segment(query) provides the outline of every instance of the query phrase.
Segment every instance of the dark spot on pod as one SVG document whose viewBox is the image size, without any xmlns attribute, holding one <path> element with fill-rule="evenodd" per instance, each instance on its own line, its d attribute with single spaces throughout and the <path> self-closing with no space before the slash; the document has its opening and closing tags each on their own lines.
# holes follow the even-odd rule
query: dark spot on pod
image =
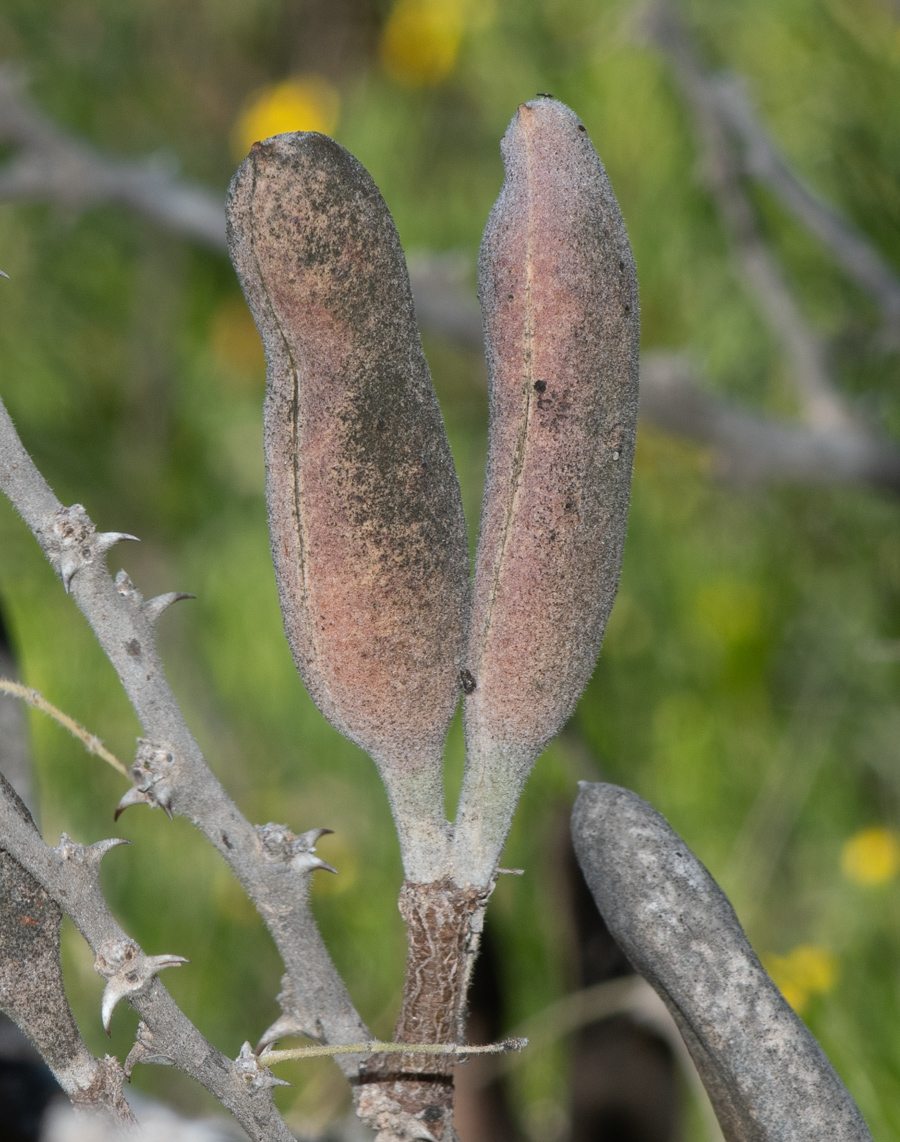
<svg viewBox="0 0 900 1142">
<path fill-rule="evenodd" d="M 464 694 L 468 695 L 474 692 L 476 688 L 476 681 L 470 670 L 464 669 L 459 672 L 459 684 Z"/>
<path fill-rule="evenodd" d="M 547 388 L 547 382 L 544 380 L 537 380 L 534 384 L 534 390 L 539 393 L 545 392 Z"/>
<path fill-rule="evenodd" d="M 630 304 L 625 303 L 624 310 L 625 314 L 630 312 Z"/>
<path fill-rule="evenodd" d="M 584 125 L 580 124 L 578 126 L 578 131 L 584 133 L 586 133 L 586 129 Z"/>
<path fill-rule="evenodd" d="M 223 833 L 221 838 L 223 843 L 229 850 L 233 848 L 233 844 L 232 842 L 226 833 Z"/>
<path fill-rule="evenodd" d="M 132 657 L 137 658 L 141 655 L 141 647 L 139 641 L 136 639 L 132 639 L 125 643 L 125 649 L 127 654 Z"/>
<path fill-rule="evenodd" d="M 507 295 L 507 300 L 509 301 L 513 301 L 514 299 L 514 294 L 511 293 Z"/>
<path fill-rule="evenodd" d="M 619 268 L 620 270 L 624 270 L 625 266 L 624 260 L 620 259 L 619 264 Z"/>
</svg>

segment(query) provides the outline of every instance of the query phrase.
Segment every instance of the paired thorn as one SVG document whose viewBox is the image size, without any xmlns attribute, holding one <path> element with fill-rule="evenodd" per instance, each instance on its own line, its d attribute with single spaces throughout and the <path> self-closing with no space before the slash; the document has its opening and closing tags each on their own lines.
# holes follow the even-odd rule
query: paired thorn
<svg viewBox="0 0 900 1142">
<path fill-rule="evenodd" d="M 104 990 L 101 1003 L 101 1015 L 103 1028 L 109 1036 L 111 1018 L 114 1010 L 120 1000 L 137 994 L 147 987 L 159 971 L 189 962 L 186 958 L 175 955 L 147 956 L 132 940 L 120 939 L 105 942 L 98 951 L 94 966 L 96 971 L 108 981 Z"/>
<path fill-rule="evenodd" d="M 261 1064 L 250 1043 L 245 1041 L 241 1048 L 238 1056 L 233 1065 L 236 1073 L 253 1091 L 263 1090 L 277 1086 L 291 1086 L 292 1084 L 275 1076 L 266 1066 Z"/>
<path fill-rule="evenodd" d="M 74 577 L 79 570 L 93 563 L 95 559 L 103 557 L 108 550 L 121 541 L 137 541 L 137 537 L 126 533 L 114 532 L 98 533 L 82 505 L 76 504 L 58 510 L 50 527 L 49 552 L 57 566 L 66 594 L 70 593 Z"/>
<path fill-rule="evenodd" d="M 284 861 L 301 873 L 311 872 L 320 869 L 337 874 L 337 870 L 315 854 L 315 846 L 322 835 L 332 834 L 332 830 L 324 828 L 316 828 L 299 835 L 293 834 L 287 827 L 270 822 L 263 826 L 256 826 L 255 830 L 261 842 L 265 853 L 270 859 Z"/>
<path fill-rule="evenodd" d="M 140 804 L 163 808 L 169 818 L 173 819 L 172 804 L 174 792 L 172 782 L 176 763 L 175 754 L 167 747 L 138 737 L 138 748 L 130 772 L 135 785 L 123 795 L 118 804 L 114 816 L 115 821 L 130 806 Z"/>
</svg>

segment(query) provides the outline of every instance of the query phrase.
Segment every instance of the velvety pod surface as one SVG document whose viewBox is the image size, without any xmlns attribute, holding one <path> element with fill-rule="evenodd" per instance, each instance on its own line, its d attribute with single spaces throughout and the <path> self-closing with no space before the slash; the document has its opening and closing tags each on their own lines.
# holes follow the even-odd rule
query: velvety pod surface
<svg viewBox="0 0 900 1142">
<path fill-rule="evenodd" d="M 228 202 L 229 240 L 234 263 L 265 345 L 268 371 L 265 436 L 270 534 L 285 628 L 299 670 L 317 705 L 339 729 L 397 772 L 438 764 L 443 739 L 458 696 L 467 596 L 468 555 L 458 483 L 416 326 L 405 261 L 391 216 L 375 184 L 360 163 L 332 140 L 317 134 L 292 134 L 257 143 L 233 179 Z"/>
</svg>

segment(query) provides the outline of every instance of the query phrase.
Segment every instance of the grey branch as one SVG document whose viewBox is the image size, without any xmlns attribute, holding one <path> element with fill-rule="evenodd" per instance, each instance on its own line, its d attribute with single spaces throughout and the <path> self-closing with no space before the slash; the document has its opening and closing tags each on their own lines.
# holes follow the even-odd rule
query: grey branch
<svg viewBox="0 0 900 1142">
<path fill-rule="evenodd" d="M 900 336 L 900 277 L 866 236 L 846 217 L 812 191 L 794 172 L 760 121 L 743 81 L 731 74 L 708 77 L 708 87 L 722 120 L 742 149 L 741 160 L 744 171 L 756 180 L 768 186 L 786 209 L 827 247 L 849 278 L 873 299 L 879 308 L 885 330 L 894 344 Z"/>
<path fill-rule="evenodd" d="M 685 361 L 667 353 L 644 358 L 642 370 L 642 415 L 666 432 L 689 437 L 712 448 L 717 472 L 744 482 L 810 481 L 816 483 L 860 482 L 900 492 L 900 451 L 848 415 L 824 371 L 820 346 L 806 328 L 776 264 L 760 241 L 752 213 L 749 220 L 754 241 L 747 263 L 750 276 L 761 267 L 759 285 L 776 321 L 784 324 L 807 388 L 822 395 L 808 429 L 756 414 L 708 395 L 697 381 L 691 381 Z M 0 140 L 18 149 L 0 174 L 0 200 L 41 200 L 68 207 L 115 201 L 155 219 L 160 225 L 225 253 L 223 196 L 182 181 L 177 174 L 148 162 L 116 160 L 64 132 L 26 98 L 22 83 L 9 69 L 0 69 Z M 425 330 L 479 354 L 483 346 L 481 313 L 456 256 L 438 255 L 411 259 L 410 272 L 418 317 Z M 692 54 L 688 53 L 686 72 L 714 125 L 716 146 L 727 146 L 719 110 L 736 132 L 736 111 L 726 112 L 719 87 L 703 76 Z M 729 186 L 737 181 L 736 157 L 729 152 Z M 742 215 L 752 209 L 738 183 Z M 769 270 L 775 274 L 775 293 L 766 292 Z M 347 1042 L 366 1037 L 347 1031 Z"/>
<path fill-rule="evenodd" d="M 290 1005 L 281 1033 L 303 1033 L 331 1043 L 356 1042 L 372 1038 L 355 1010 L 316 927 L 308 902 L 309 879 L 318 862 L 310 857 L 311 833 L 299 838 L 272 825 L 258 830 L 247 822 L 209 768 L 166 681 L 156 648 L 155 623 L 161 608 L 144 601 L 124 574 L 113 583 L 104 563 L 111 533 L 97 533 L 81 505 L 63 508 L 28 456 L 3 405 L 0 401 L 0 487 L 24 519 L 82 611 L 116 671 L 145 732 L 132 770 L 140 800 L 188 817 L 200 829 L 223 856 L 248 893 L 271 932 L 286 967 Z M 356 1061 L 341 1059 L 346 1074 L 355 1074 Z"/>
<path fill-rule="evenodd" d="M 124 1125 L 133 1124 L 133 1118 L 122 1094 L 123 1070 L 114 1058 L 96 1059 L 87 1048 L 75 1022 L 65 993 L 60 958 L 61 907 L 8 851 L 0 851 L 0 960 L 0 1006 L 37 1048 L 75 1107 L 97 1114 L 110 1121 Z M 5 812 L 16 814 L 24 826 L 39 836 L 28 810 L 5 778 L 0 774 L 0 797 Z"/>
<path fill-rule="evenodd" d="M 113 158 L 65 132 L 24 97 L 22 77 L 9 67 L 0 68 L 0 142 L 16 147 L 14 155 L 0 171 L 0 202 L 20 199 L 52 201 L 60 206 L 79 209 L 93 203 L 114 202 L 133 209 L 153 219 L 173 231 L 218 249 L 225 249 L 225 225 L 221 201 L 204 188 L 179 178 L 175 172 L 154 159 L 132 162 Z"/>
<path fill-rule="evenodd" d="M 871 1137 L 854 1102 L 811 1033 L 784 1000 L 753 951 L 726 896 L 684 842 L 649 804 L 630 791 L 611 785 L 582 783 L 571 822 L 577 856 L 597 905 L 612 934 L 637 970 L 647 979 L 670 1009 L 707 1089 L 728 1142 L 817 1142 L 826 1137 L 834 1142 L 871 1142 Z"/>
<path fill-rule="evenodd" d="M 805 420 L 813 428 L 826 430 L 849 426 L 854 422 L 829 376 L 822 345 L 805 320 L 777 262 L 761 234 L 755 212 L 742 181 L 739 163 L 721 114 L 717 90 L 703 70 L 677 12 L 676 0 L 660 0 L 654 11 L 651 23 L 653 36 L 667 55 L 693 114 L 706 182 L 731 238 L 745 280 L 769 326 L 781 342 L 791 363 L 791 374 Z"/>
<path fill-rule="evenodd" d="M 714 472 L 741 485 L 784 482 L 819 484 L 862 484 L 900 494 L 900 449 L 856 423 L 845 427 L 819 428 L 796 425 L 759 414 L 705 391 L 698 379 L 698 371 L 687 356 L 671 353 L 644 353 L 641 363 L 640 410 L 643 419 L 666 432 L 688 438 L 710 449 Z"/>
<path fill-rule="evenodd" d="M 231 1061 L 209 1043 L 180 1010 L 155 974 L 165 966 L 172 966 L 177 957 L 147 957 L 110 914 L 99 885 L 99 868 L 102 856 L 120 841 L 104 841 L 87 848 L 64 837 L 55 849 L 47 846 L 4 782 L 0 792 L 0 835 L 4 851 L 69 915 L 96 955 L 96 969 L 108 980 L 104 1003 L 111 989 L 131 1003 L 143 1020 L 137 1043 L 126 1063 L 126 1074 L 136 1060 L 171 1064 L 202 1083 L 235 1117 L 254 1142 L 292 1142 L 292 1136 L 272 1103 L 271 1092 L 274 1076 L 260 1068 L 249 1075 L 241 1060 Z M 77 1059 L 83 1070 L 88 1066 L 87 1059 Z M 52 1038 L 52 1028 L 45 1028 L 45 1035 Z"/>
</svg>

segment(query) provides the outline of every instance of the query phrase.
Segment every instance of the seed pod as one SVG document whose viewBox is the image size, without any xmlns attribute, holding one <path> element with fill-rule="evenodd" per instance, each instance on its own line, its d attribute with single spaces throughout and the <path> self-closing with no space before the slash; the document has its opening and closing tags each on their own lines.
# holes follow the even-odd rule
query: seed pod
<svg viewBox="0 0 900 1142">
<path fill-rule="evenodd" d="M 468 757 L 455 844 L 455 876 L 462 883 L 486 884 L 493 872 L 522 785 L 536 757 L 569 716 L 594 667 L 618 583 L 624 543 L 636 428 L 639 324 L 636 274 L 624 224 L 604 169 L 580 121 L 567 107 L 547 97 L 520 105 L 501 144 L 507 176 L 484 233 L 480 261 L 480 283 L 490 381 L 490 444 L 475 578 L 473 612 L 466 666 L 475 684 L 465 703 Z"/>
<path fill-rule="evenodd" d="M 444 874 L 446 831 L 441 777 L 443 741 L 457 701 L 468 597 L 468 553 L 460 490 L 417 330 L 406 264 L 390 213 L 369 174 L 348 152 L 321 134 L 279 135 L 255 146 L 230 185 L 227 208 L 230 254 L 263 341 L 267 362 L 265 439 L 270 536 L 285 630 L 299 671 L 314 701 L 333 725 L 374 757 L 387 787 L 400 833 L 408 879 L 427 880 Z"/>
</svg>

